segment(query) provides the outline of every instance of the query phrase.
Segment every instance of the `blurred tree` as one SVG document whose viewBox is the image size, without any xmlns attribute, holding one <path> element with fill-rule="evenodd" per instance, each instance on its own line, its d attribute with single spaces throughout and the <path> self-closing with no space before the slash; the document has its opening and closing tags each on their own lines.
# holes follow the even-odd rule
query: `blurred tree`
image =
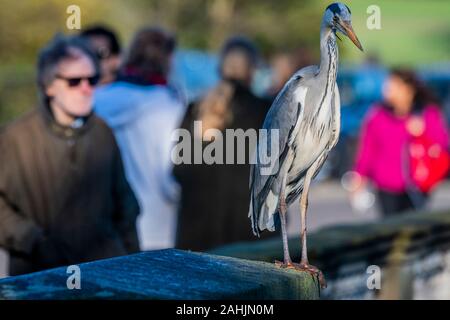
<svg viewBox="0 0 450 320">
<path fill-rule="evenodd" d="M 313 61 L 317 61 L 319 52 L 319 32 L 322 13 L 331 0 L 143 0 L 119 0 L 2 0 L 0 14 L 0 123 L 23 110 L 35 98 L 32 94 L 34 65 L 38 50 L 57 32 L 74 33 L 66 28 L 67 10 L 68 5 L 78 5 L 81 10 L 81 29 L 93 23 L 103 23 L 117 30 L 121 40 L 125 45 L 137 29 L 145 25 L 161 25 L 176 33 L 180 47 L 216 51 L 228 36 L 241 32 L 255 40 L 265 56 L 281 51 L 294 51 L 299 47 L 311 49 Z M 354 26 L 366 50 L 379 52 L 383 62 L 417 64 L 448 60 L 449 44 L 448 38 L 450 5 L 447 1 L 433 0 L 423 2 L 403 0 L 378 0 L 382 15 L 382 30 L 371 31 L 366 28 L 366 10 L 373 0 L 346 0 L 352 10 Z M 355 63 L 364 59 L 364 55 L 354 49 L 349 41 L 344 40 L 340 46 L 342 59 Z"/>
<path fill-rule="evenodd" d="M 176 33 L 180 46 L 186 48 L 194 48 L 214 51 L 218 49 L 228 36 L 238 33 L 243 33 L 253 38 L 266 54 L 270 54 L 273 50 L 295 48 L 299 43 L 314 44 L 313 48 L 317 48 L 320 16 L 323 9 L 320 2 L 309 0 L 239 0 L 136 0 L 132 1 L 116 0 L 2 0 L 2 9 L 0 15 L 0 123 L 10 120 L 31 107 L 35 101 L 34 66 L 39 49 L 58 32 L 69 33 L 76 33 L 76 30 L 68 30 L 65 23 L 68 17 L 67 6 L 78 5 L 81 10 L 81 29 L 93 23 L 102 23 L 116 29 L 123 43 L 128 42 L 134 32 L 140 27 L 146 25 L 161 25 Z"/>
<path fill-rule="evenodd" d="M 181 45 L 185 47 L 216 50 L 230 34 L 243 33 L 255 38 L 265 51 L 283 48 L 295 48 L 299 42 L 316 45 L 318 39 L 319 21 L 323 9 L 320 2 L 309 0 L 248 0 L 244 1 L 228 0 L 139 0 L 135 1 L 111 0 L 107 1 L 93 0 L 25 0 L 21 1 L 11 0 L 1 0 L 4 10 L 0 10 L 0 59 L 3 64 L 10 62 L 29 63 L 34 60 L 38 49 L 57 32 L 75 32 L 66 29 L 67 7 L 74 4 L 81 8 L 82 27 L 95 22 L 102 22 L 116 28 L 127 41 L 138 26 L 150 24 L 159 24 L 177 33 Z"/>
</svg>

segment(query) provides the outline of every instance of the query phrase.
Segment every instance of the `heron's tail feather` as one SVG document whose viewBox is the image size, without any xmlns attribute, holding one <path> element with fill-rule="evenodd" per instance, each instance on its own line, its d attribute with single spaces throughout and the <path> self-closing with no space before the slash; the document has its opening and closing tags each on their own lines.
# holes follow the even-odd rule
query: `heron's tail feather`
<svg viewBox="0 0 450 320">
<path fill-rule="evenodd" d="M 259 236 L 260 232 L 266 229 L 272 232 L 275 231 L 275 216 L 277 212 L 278 202 L 278 198 L 271 190 L 269 193 L 261 207 L 259 208 L 255 204 L 253 197 L 250 202 L 249 215 L 247 215 L 251 218 L 253 233 L 257 236 Z"/>
<path fill-rule="evenodd" d="M 252 194 L 250 201 L 249 211 L 248 216 L 251 220 L 252 230 L 254 235 L 259 237 L 260 235 L 260 233 L 258 227 L 256 223 L 257 219 L 257 217 L 255 217 L 256 209 L 254 206 L 253 196 Z"/>
</svg>

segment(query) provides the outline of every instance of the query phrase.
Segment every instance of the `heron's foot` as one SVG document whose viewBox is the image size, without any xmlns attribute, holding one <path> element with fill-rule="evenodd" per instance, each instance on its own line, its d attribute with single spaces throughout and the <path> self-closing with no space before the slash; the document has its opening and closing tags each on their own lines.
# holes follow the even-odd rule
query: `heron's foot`
<svg viewBox="0 0 450 320">
<path fill-rule="evenodd" d="M 276 260 L 275 262 L 275 266 L 280 268 L 289 269 L 294 269 L 296 268 L 294 264 L 290 261 L 286 262 L 287 261 L 283 262 Z"/>
<path fill-rule="evenodd" d="M 312 276 L 317 278 L 321 287 L 322 288 L 326 288 L 327 286 L 325 278 L 322 272 L 316 267 L 307 263 L 297 263 L 287 262 L 275 261 L 275 265 L 280 268 L 291 269 L 310 273 Z"/>
<path fill-rule="evenodd" d="M 299 271 L 302 271 L 310 273 L 313 277 L 317 277 L 317 278 L 322 289 L 326 288 L 327 286 L 325 278 L 321 270 L 320 270 L 316 267 L 306 262 L 301 262 L 298 264 L 294 263 L 295 269 Z"/>
</svg>

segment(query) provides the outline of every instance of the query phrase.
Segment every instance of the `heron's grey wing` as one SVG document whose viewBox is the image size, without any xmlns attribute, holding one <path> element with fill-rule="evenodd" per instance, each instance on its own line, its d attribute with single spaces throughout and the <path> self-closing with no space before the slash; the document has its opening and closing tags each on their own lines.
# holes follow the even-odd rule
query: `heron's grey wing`
<svg viewBox="0 0 450 320">
<path fill-rule="evenodd" d="M 259 142 L 255 155 L 258 156 L 260 152 L 270 155 L 273 153 L 279 155 L 278 161 L 287 155 L 285 148 L 288 144 L 289 139 L 298 119 L 299 113 L 303 110 L 296 99 L 295 91 L 303 81 L 315 75 L 318 69 L 318 66 L 310 66 L 302 69 L 292 76 L 275 99 L 267 115 L 263 124 L 263 128 L 267 134 L 267 140 Z M 257 157 L 251 167 L 250 186 L 260 192 L 265 183 L 256 183 L 255 179 L 263 181 L 268 179 L 266 175 L 262 176 L 254 173 L 255 170 L 261 170 L 261 163 Z M 278 129 L 278 134 L 277 141 L 276 145 L 278 149 L 272 151 L 272 137 L 275 138 L 271 133 L 271 129 Z M 262 147 L 268 150 L 261 150 Z M 273 174 L 278 173 L 275 170 Z"/>
<path fill-rule="evenodd" d="M 267 227 L 267 220 L 273 216 L 276 212 L 278 201 L 278 196 L 284 172 L 280 171 L 284 164 L 289 151 L 291 138 L 296 127 L 297 121 L 301 121 L 301 115 L 303 108 L 296 94 L 301 85 L 302 81 L 314 75 L 317 70 L 316 65 L 303 69 L 296 73 L 286 84 L 273 103 L 267 115 L 263 125 L 266 133 L 265 138 L 260 137 L 254 159 L 254 163 L 251 167 L 250 185 L 251 191 L 251 200 L 249 214 L 252 220 L 253 232 L 258 235 L 266 227 L 273 232 L 273 221 L 270 222 L 271 227 Z M 268 210 L 267 215 L 261 216 L 261 211 L 267 199 L 271 203 L 271 208 Z M 274 129 L 278 131 L 278 136 L 274 131 L 270 131 Z M 265 160 L 270 160 L 268 167 Z M 263 217 L 263 221 L 259 220 Z M 270 199 L 267 198 L 271 195 Z"/>
<path fill-rule="evenodd" d="M 258 143 L 255 165 L 253 165 L 253 174 L 251 183 L 251 187 L 256 193 L 260 193 L 270 179 L 277 176 L 286 156 L 288 148 L 288 142 L 294 129 L 298 118 L 302 110 L 301 104 L 295 100 L 294 93 L 296 80 L 294 80 L 282 90 L 272 105 L 267 115 L 263 125 L 263 132 Z"/>
</svg>

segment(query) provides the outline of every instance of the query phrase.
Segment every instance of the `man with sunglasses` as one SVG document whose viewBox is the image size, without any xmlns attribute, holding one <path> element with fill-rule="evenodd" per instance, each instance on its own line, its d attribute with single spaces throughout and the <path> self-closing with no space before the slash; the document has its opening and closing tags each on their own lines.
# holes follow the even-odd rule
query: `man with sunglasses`
<svg viewBox="0 0 450 320">
<path fill-rule="evenodd" d="M 57 36 L 41 51 L 38 61 L 37 80 L 41 100 L 38 107 L 0 131 L 0 246 L 10 252 L 9 274 L 13 276 L 58 266 L 73 264 L 137 252 L 139 248 L 136 227 L 136 219 L 139 213 L 139 206 L 135 196 L 126 179 L 120 153 L 112 132 L 107 125 L 92 112 L 93 90 L 99 79 L 99 67 L 95 56 L 81 39 L 72 37 Z"/>
</svg>

